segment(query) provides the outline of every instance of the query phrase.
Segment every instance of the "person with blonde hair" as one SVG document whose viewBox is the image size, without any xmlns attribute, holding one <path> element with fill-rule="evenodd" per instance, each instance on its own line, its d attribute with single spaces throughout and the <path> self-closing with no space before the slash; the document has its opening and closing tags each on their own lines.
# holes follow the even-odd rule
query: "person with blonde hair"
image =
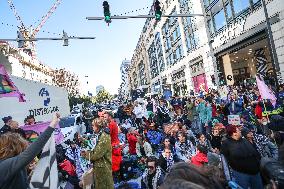
<svg viewBox="0 0 284 189">
<path fill-rule="evenodd" d="M 95 140 L 96 147 L 91 151 L 87 152 L 83 152 L 82 155 L 83 156 L 90 159 L 93 164 L 94 175 L 95 179 L 95 188 L 98 189 L 110 189 L 114 188 L 114 184 L 112 174 L 112 152 L 111 139 L 109 133 L 106 133 L 105 128 L 107 127 L 107 123 L 104 119 L 100 118 L 95 118 L 92 123 L 93 127 L 93 131 L 97 134 L 96 141 Z"/>
<path fill-rule="evenodd" d="M 9 132 L 0 136 L 0 189 L 28 189 L 28 178 L 26 168 L 34 159 L 40 152 L 50 137 L 53 132 L 55 127 L 59 120 L 59 114 L 55 114 L 51 122 L 49 127 L 43 132 L 35 142 L 28 146 L 28 142 L 19 135 L 20 134 Z"/>
</svg>

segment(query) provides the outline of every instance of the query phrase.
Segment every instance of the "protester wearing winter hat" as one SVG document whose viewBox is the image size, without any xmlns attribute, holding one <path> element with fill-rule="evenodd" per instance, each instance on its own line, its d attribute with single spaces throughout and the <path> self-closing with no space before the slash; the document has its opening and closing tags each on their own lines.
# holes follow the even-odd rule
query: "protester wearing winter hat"
<svg viewBox="0 0 284 189">
<path fill-rule="evenodd" d="M 12 121 L 12 117 L 10 116 L 6 116 L 8 117 L 3 117 L 2 119 L 4 123 L 4 125 L 0 130 L 0 135 L 5 133 L 11 131 L 10 124 Z"/>
</svg>

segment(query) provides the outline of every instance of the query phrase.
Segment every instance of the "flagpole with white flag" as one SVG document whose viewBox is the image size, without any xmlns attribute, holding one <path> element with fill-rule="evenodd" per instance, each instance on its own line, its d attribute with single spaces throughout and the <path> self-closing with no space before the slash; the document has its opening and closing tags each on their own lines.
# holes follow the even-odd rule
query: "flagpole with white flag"
<svg viewBox="0 0 284 189">
<path fill-rule="evenodd" d="M 30 188 L 33 189 L 57 189 L 58 187 L 58 173 L 56 157 L 55 142 L 54 132 L 48 141 L 45 145 L 42 152 L 40 159 L 35 169 L 31 178 L 30 184 Z"/>
<path fill-rule="evenodd" d="M 257 75 L 256 78 L 258 89 L 260 93 L 262 99 L 269 99 L 274 107 L 275 107 L 277 99 L 274 94 L 272 90 L 270 89 L 269 88 L 265 83 L 263 80 L 261 80 Z"/>
</svg>

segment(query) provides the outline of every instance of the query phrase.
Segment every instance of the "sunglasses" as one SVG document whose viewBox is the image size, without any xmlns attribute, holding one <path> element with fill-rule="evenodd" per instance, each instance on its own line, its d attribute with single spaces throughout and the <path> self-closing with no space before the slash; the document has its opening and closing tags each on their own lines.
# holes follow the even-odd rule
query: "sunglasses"
<svg viewBox="0 0 284 189">
<path fill-rule="evenodd" d="M 148 168 L 152 170 L 156 168 L 153 166 L 148 166 Z"/>
</svg>

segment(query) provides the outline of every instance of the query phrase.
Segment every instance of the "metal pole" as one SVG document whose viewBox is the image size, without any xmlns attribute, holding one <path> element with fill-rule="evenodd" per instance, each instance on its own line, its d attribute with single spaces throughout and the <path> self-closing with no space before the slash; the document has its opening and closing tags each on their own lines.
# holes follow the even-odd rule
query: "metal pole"
<svg viewBox="0 0 284 189">
<path fill-rule="evenodd" d="M 274 41 L 270 23 L 268 14 L 266 5 L 265 0 L 261 0 L 262 2 L 263 7 L 264 11 L 266 24 L 267 28 L 268 37 L 269 39 L 270 47 L 272 54 L 272 64 L 275 69 L 276 79 L 276 83 L 278 89 L 278 83 L 277 72 L 281 71 L 280 70 L 278 59 L 277 55 Z"/>
<path fill-rule="evenodd" d="M 140 18 L 155 18 L 155 15 L 137 15 L 135 16 L 111 16 L 111 19 L 123 19 Z M 161 17 L 191 17 L 202 16 L 206 16 L 208 15 L 200 14 L 177 14 L 173 15 L 161 15 Z M 103 20 L 106 18 L 104 17 L 86 17 L 87 20 Z"/>
<path fill-rule="evenodd" d="M 0 39 L 0 41 L 18 41 L 16 42 L 25 41 L 33 41 L 48 40 L 65 40 L 62 38 L 38 38 L 22 39 L 17 38 L 15 39 Z M 97 37 L 69 37 L 66 39 L 94 39 Z"/>
</svg>

